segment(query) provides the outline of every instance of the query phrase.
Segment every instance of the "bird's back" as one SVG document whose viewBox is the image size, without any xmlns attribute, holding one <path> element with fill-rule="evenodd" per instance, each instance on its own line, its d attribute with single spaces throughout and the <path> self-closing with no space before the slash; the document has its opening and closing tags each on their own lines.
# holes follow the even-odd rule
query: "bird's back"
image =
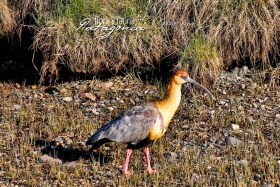
<svg viewBox="0 0 280 187">
<path fill-rule="evenodd" d="M 123 142 L 128 143 L 129 146 L 134 147 L 143 146 L 153 140 L 148 136 L 151 134 L 151 130 L 156 129 L 161 133 L 164 131 L 164 123 L 163 118 L 156 105 L 152 103 L 136 106 L 135 106 L 119 115 L 114 119 L 104 125 L 95 132 L 88 140 L 86 144 L 88 145 L 91 144 L 95 145 L 96 144 L 101 145 L 107 141 Z"/>
</svg>

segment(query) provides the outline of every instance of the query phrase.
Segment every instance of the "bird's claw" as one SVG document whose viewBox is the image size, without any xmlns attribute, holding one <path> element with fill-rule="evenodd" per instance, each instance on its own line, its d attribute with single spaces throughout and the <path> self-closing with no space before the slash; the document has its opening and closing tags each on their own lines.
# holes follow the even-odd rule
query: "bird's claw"
<svg viewBox="0 0 280 187">
<path fill-rule="evenodd" d="M 134 172 L 127 171 L 123 173 L 126 174 L 124 175 L 128 177 L 134 174 L 132 173 Z"/>
<path fill-rule="evenodd" d="M 158 170 L 148 169 L 143 172 L 147 173 L 152 174 L 159 171 L 156 171 Z"/>
</svg>

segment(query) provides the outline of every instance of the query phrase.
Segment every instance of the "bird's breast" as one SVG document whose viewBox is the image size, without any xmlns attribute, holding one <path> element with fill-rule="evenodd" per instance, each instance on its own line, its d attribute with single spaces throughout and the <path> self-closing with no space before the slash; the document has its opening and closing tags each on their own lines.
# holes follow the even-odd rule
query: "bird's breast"
<svg viewBox="0 0 280 187">
<path fill-rule="evenodd" d="M 148 138 L 150 140 L 154 140 L 158 139 L 164 135 L 166 131 L 167 130 L 159 130 L 161 131 L 157 130 L 154 130 L 150 132 Z"/>
<path fill-rule="evenodd" d="M 162 136 L 163 136 L 167 129 L 164 127 L 164 123 L 163 119 L 158 118 L 156 122 L 151 129 L 149 133 L 148 138 L 150 140 L 155 140 L 161 137 Z"/>
</svg>

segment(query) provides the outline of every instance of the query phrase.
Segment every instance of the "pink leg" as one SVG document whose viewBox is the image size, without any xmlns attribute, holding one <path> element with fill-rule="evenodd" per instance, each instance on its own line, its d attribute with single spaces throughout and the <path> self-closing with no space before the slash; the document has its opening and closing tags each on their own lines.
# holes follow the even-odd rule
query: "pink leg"
<svg viewBox="0 0 280 187">
<path fill-rule="evenodd" d="M 147 170 L 149 174 L 151 174 L 155 172 L 152 168 L 150 162 L 150 154 L 149 147 L 147 146 L 145 146 L 144 149 L 145 156 L 147 165 Z"/>
<path fill-rule="evenodd" d="M 132 153 L 132 149 L 127 149 L 126 155 L 126 159 L 123 167 L 124 173 L 125 175 L 129 175 L 130 174 L 128 170 L 128 168 L 130 157 Z"/>
</svg>

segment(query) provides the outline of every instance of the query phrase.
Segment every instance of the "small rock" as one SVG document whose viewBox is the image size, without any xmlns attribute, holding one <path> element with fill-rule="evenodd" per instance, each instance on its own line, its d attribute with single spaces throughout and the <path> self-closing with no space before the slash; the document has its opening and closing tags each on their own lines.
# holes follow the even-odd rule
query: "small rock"
<svg viewBox="0 0 280 187">
<path fill-rule="evenodd" d="M 60 143 L 60 144 L 64 142 L 65 138 L 60 136 L 59 136 L 53 140 L 56 141 L 54 142 Z"/>
<path fill-rule="evenodd" d="M 96 101 L 96 96 L 91 93 L 82 93 L 81 95 L 80 93 L 80 98 L 83 100 L 87 100 Z"/>
<path fill-rule="evenodd" d="M 219 101 L 219 105 L 223 105 L 227 103 L 224 101 Z"/>
<path fill-rule="evenodd" d="M 259 98 L 256 98 L 256 101 L 260 103 L 263 103 L 265 101 Z"/>
<path fill-rule="evenodd" d="M 256 108 L 259 106 L 255 103 L 253 103 L 253 107 Z"/>
<path fill-rule="evenodd" d="M 238 110 L 244 110 L 243 106 L 238 106 Z"/>
<path fill-rule="evenodd" d="M 113 100 L 115 99 L 111 100 L 110 101 L 111 104 L 115 104 L 117 100 Z"/>
<path fill-rule="evenodd" d="M 232 124 L 233 131 L 234 130 L 239 130 L 240 126 L 236 124 Z"/>
<path fill-rule="evenodd" d="M 228 132 L 223 132 L 223 134 L 226 138 L 227 137 L 229 136 Z"/>
<path fill-rule="evenodd" d="M 132 99 L 130 99 L 131 104 L 134 105 L 135 105 L 135 101 Z"/>
<path fill-rule="evenodd" d="M 105 88 L 109 88 L 114 84 L 111 82 L 103 82 L 105 83 L 100 83 L 100 87 Z"/>
<path fill-rule="evenodd" d="M 47 155 L 48 154 L 45 154 L 38 159 L 42 162 L 50 162 L 60 164 L 62 164 L 62 161 L 60 159 L 56 159 Z"/>
<path fill-rule="evenodd" d="M 90 112 L 96 115 L 97 115 L 101 114 L 95 109 L 89 109 Z"/>
<path fill-rule="evenodd" d="M 74 98 L 74 102 L 76 103 L 80 103 L 81 102 L 81 98 L 80 100 L 79 96 L 75 95 Z"/>
<path fill-rule="evenodd" d="M 237 161 L 237 164 L 247 167 L 249 164 L 250 163 L 246 160 L 239 160 L 241 161 Z"/>
<path fill-rule="evenodd" d="M 212 117 L 215 113 L 215 110 L 210 108 L 208 112 Z"/>
<path fill-rule="evenodd" d="M 261 175 L 257 173 L 257 174 L 254 175 L 254 180 L 259 181 L 262 179 L 262 175 Z"/>
<path fill-rule="evenodd" d="M 20 105 L 16 104 L 15 103 L 12 107 L 12 110 L 18 110 L 22 107 Z"/>
<path fill-rule="evenodd" d="M 276 114 L 276 118 L 279 119 L 280 119 L 280 114 Z"/>
<path fill-rule="evenodd" d="M 106 108 L 110 111 L 113 111 L 115 109 L 112 107 L 108 107 Z"/>
<path fill-rule="evenodd" d="M 73 100 L 72 97 L 65 97 L 64 96 L 63 101 L 67 102 L 71 102 Z"/>
<path fill-rule="evenodd" d="M 249 66 L 243 66 L 243 67 L 240 71 L 244 74 L 250 73 L 251 72 L 248 67 Z"/>
<path fill-rule="evenodd" d="M 215 143 L 217 141 L 216 138 L 211 138 L 208 140 L 212 143 Z"/>
<path fill-rule="evenodd" d="M 63 164 L 63 166 L 65 166 L 67 168 L 72 168 L 76 167 L 79 163 L 75 161 L 71 161 L 73 162 L 68 162 Z"/>
<path fill-rule="evenodd" d="M 247 133 L 251 135 L 255 135 L 256 134 L 253 130 L 249 129 L 247 129 Z"/>
<path fill-rule="evenodd" d="M 265 184 L 260 187 L 275 187 L 275 185 L 273 184 Z"/>
<path fill-rule="evenodd" d="M 242 144 L 242 141 L 234 137 L 230 137 L 227 139 L 227 143 L 233 146 L 237 146 Z"/>
<path fill-rule="evenodd" d="M 171 160 L 176 160 L 174 159 L 178 158 L 178 154 L 174 152 L 165 152 L 164 155 L 164 157 Z"/>
<path fill-rule="evenodd" d="M 222 145 L 224 142 L 221 140 L 220 139 L 217 143 L 218 145 Z"/>
<path fill-rule="evenodd" d="M 254 117 L 249 116 L 251 117 L 248 117 L 249 122 L 251 123 L 255 123 L 257 121 L 252 118 Z"/>
<path fill-rule="evenodd" d="M 258 87 L 257 86 L 257 83 L 253 82 L 252 84 L 251 82 L 251 87 L 254 88 Z"/>
<path fill-rule="evenodd" d="M 68 90 L 64 88 L 59 91 L 61 92 L 59 93 L 64 94 L 68 92 Z"/>
<path fill-rule="evenodd" d="M 178 156 L 179 159 L 182 159 L 186 158 L 185 154 L 183 153 L 179 153 Z"/>
<path fill-rule="evenodd" d="M 198 175 L 199 174 L 193 173 L 191 179 L 191 181 L 195 182 L 199 180 L 198 179 L 201 177 Z"/>
</svg>

